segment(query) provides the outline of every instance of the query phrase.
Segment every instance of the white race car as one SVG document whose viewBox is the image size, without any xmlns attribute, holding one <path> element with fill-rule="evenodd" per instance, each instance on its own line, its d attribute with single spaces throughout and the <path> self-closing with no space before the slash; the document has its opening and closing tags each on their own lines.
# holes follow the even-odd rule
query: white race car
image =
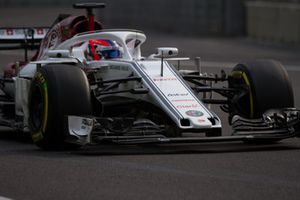
<svg viewBox="0 0 300 200">
<path fill-rule="evenodd" d="M 272 142 L 291 137 L 299 136 L 300 112 L 294 108 L 293 91 L 286 71 L 279 62 L 271 60 L 263 60 L 243 62 L 234 67 L 231 74 L 227 75 L 222 71 L 221 76 L 203 74 L 198 71 L 177 70 L 177 66 L 170 65 L 169 60 L 186 60 L 186 58 L 176 58 L 178 52 L 177 48 L 158 48 L 156 53 L 146 57 L 142 56 L 140 47 L 146 40 L 145 33 L 135 30 L 103 30 L 100 22 L 94 20 L 93 9 L 105 7 L 103 3 L 87 3 L 83 4 L 75 4 L 74 7 L 87 9 L 88 16 L 71 16 L 61 15 L 51 28 L 1 28 L 0 33 L 0 41 L 7 44 L 0 46 L 0 50 L 25 48 L 25 61 L 8 64 L 0 81 L 0 86 L 3 93 L 1 97 L 1 111 L 0 125 L 23 131 L 30 131 L 34 142 L 43 149 L 57 149 L 79 147 L 84 145 L 107 142 L 119 144 L 176 143 L 193 143 L 227 141 Z M 222 136 L 222 126 L 220 118 L 209 108 L 208 104 L 220 104 L 223 111 L 229 113 L 229 121 L 233 128 L 232 136 Z M 37 48 L 38 52 L 29 62 L 27 58 L 27 50 Z M 218 93 L 222 98 L 214 99 L 211 93 Z M 218 83 L 225 82 L 227 86 L 218 87 Z M 19 44 L 13 46 L 7 43 Z"/>
</svg>

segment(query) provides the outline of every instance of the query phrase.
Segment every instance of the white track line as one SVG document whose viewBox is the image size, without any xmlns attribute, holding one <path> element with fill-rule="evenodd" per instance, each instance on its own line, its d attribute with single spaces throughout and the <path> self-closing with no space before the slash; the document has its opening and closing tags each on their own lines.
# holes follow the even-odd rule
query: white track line
<svg viewBox="0 0 300 200">
<path fill-rule="evenodd" d="M 8 198 L 1 196 L 0 195 L 0 200 L 14 200 L 9 198 Z"/>
</svg>

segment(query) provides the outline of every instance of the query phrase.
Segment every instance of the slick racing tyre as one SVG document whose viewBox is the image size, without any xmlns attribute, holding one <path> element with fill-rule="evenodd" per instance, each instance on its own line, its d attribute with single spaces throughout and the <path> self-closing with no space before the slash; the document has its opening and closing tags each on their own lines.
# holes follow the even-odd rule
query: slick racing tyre
<svg viewBox="0 0 300 200">
<path fill-rule="evenodd" d="M 40 148 L 48 150 L 54 150 L 67 149 L 76 146 L 66 142 L 66 136 L 67 138 L 65 123 L 65 117 L 68 115 L 91 115 L 92 113 L 91 98 L 89 84 L 85 74 L 80 68 L 72 65 L 58 64 L 49 64 L 39 69 L 34 78 L 31 85 L 29 99 L 29 126 L 33 140 Z"/>
<path fill-rule="evenodd" d="M 249 118 L 260 118 L 264 112 L 270 109 L 286 108 L 290 107 L 294 107 L 294 100 L 292 87 L 286 70 L 279 62 L 272 60 L 258 60 L 256 61 L 252 61 L 241 63 L 237 65 L 233 68 L 231 76 L 233 77 L 232 81 L 229 81 L 229 87 L 234 88 L 248 90 L 242 95 L 236 95 L 233 99 L 232 106 L 231 115 L 237 114 L 244 117 Z"/>
</svg>

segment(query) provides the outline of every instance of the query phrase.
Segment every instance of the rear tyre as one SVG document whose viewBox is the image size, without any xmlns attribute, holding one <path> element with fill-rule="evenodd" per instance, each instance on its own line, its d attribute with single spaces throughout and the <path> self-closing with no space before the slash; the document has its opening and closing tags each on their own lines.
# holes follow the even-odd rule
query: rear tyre
<svg viewBox="0 0 300 200">
<path fill-rule="evenodd" d="M 294 107 L 294 97 L 292 87 L 289 79 L 288 74 L 284 67 L 278 62 L 273 60 L 272 60 L 260 60 L 256 61 L 251 61 L 242 63 L 235 66 L 232 72 L 233 81 L 229 82 L 229 86 L 235 88 L 241 89 L 242 88 L 248 90 L 246 94 L 241 96 L 237 98 L 232 102 L 232 106 L 231 115 L 236 114 L 240 115 L 247 118 L 260 118 L 264 112 L 270 109 L 277 109 L 290 107 Z"/>
<path fill-rule="evenodd" d="M 32 82 L 29 97 L 29 126 L 32 136 L 33 141 L 41 148 L 47 150 L 56 150 L 67 149 L 77 147 L 66 142 L 67 137 L 65 123 L 65 117 L 68 115 L 91 115 L 92 113 L 91 98 L 89 84 L 85 74 L 81 69 L 73 65 L 55 64 L 51 64 L 40 68 Z"/>
</svg>

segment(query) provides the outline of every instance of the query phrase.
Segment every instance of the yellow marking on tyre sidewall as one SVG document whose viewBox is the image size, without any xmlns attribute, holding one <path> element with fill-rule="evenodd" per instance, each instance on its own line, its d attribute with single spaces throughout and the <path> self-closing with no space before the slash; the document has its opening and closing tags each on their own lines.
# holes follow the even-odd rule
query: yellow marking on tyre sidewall
<svg viewBox="0 0 300 200">
<path fill-rule="evenodd" d="M 250 118 L 253 118 L 254 116 L 254 108 L 253 93 L 251 87 L 250 82 L 245 72 L 239 71 L 233 71 L 232 74 L 233 77 L 242 78 L 247 86 L 249 90 L 249 95 L 250 111 Z"/>
<path fill-rule="evenodd" d="M 35 142 L 41 141 L 43 138 L 43 134 L 40 130 L 39 132 L 33 133 L 32 136 L 32 140 Z"/>
<path fill-rule="evenodd" d="M 32 138 L 34 142 L 36 142 L 40 141 L 44 138 L 44 134 L 46 130 L 48 114 L 48 92 L 47 81 L 46 83 L 45 79 L 42 74 L 39 73 L 37 76 L 37 79 L 42 88 L 42 89 L 44 93 L 44 114 L 41 128 L 35 133 L 32 134 Z"/>
</svg>

